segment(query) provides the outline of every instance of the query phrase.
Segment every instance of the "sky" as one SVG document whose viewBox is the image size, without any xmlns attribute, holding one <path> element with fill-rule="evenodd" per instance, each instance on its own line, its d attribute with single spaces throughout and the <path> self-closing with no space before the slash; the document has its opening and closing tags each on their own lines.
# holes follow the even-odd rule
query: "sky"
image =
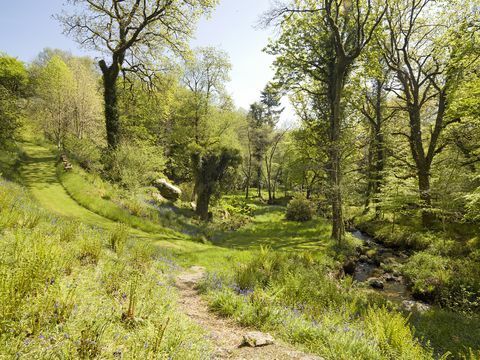
<svg viewBox="0 0 480 360">
<path fill-rule="evenodd" d="M 271 7 L 271 0 L 220 0 L 220 3 L 209 18 L 201 18 L 195 36 L 191 43 L 192 47 L 205 46 L 214 46 L 224 50 L 229 54 L 232 65 L 231 80 L 227 87 L 237 106 L 247 109 L 252 102 L 259 100 L 260 92 L 273 76 L 272 64 L 273 58 L 261 51 L 268 43 L 268 39 L 273 35 L 272 30 L 260 30 L 255 27 L 260 15 Z M 2 7 L 0 14 L 0 51 L 26 62 L 32 61 L 41 50 L 47 47 L 66 50 L 76 55 L 84 55 L 89 53 L 82 49 L 73 41 L 62 34 L 62 29 L 58 22 L 52 18 L 52 14 L 59 13 L 65 0 L 0 0 Z M 282 117 L 282 122 L 290 122 L 293 113 L 288 105 Z"/>
</svg>

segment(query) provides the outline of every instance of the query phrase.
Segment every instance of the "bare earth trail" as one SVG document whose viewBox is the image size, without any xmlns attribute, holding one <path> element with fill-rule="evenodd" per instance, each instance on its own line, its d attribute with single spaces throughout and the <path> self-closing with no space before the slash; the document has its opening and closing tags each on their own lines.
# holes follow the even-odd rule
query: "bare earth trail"
<svg viewBox="0 0 480 360">
<path fill-rule="evenodd" d="M 243 336 L 248 330 L 237 325 L 231 321 L 217 316 L 209 311 L 208 306 L 195 289 L 195 287 L 205 274 L 204 268 L 194 267 L 177 277 L 176 283 L 179 294 L 179 306 L 181 310 L 206 331 L 215 348 L 215 359 L 276 360 L 290 359 L 297 360 L 317 360 L 322 358 L 299 352 L 276 340 L 275 344 L 262 347 L 239 347 L 243 340 Z M 56 157 L 49 149 L 32 143 L 27 142 L 22 145 L 26 158 L 21 167 L 20 171 L 24 184 L 40 205 L 49 211 L 64 217 L 77 220 L 89 225 L 108 230 L 115 226 L 116 222 L 95 213 L 83 207 L 71 198 L 58 179 L 56 173 Z M 163 235 L 158 235 L 131 228 L 129 233 L 137 239 L 151 241 L 163 247 L 182 248 L 182 241 L 165 239 Z"/>
<path fill-rule="evenodd" d="M 177 277 L 176 286 L 178 288 L 180 297 L 180 307 L 183 311 L 186 314 L 209 333 L 210 338 L 215 347 L 215 359 L 242 359 L 247 360 L 274 359 L 278 360 L 282 359 L 303 360 L 320 360 L 321 358 L 294 350 L 291 347 L 276 340 L 274 344 L 261 347 L 255 347 L 241 346 L 243 339 L 243 335 L 249 331 L 237 325 L 231 321 L 217 316 L 209 311 L 208 306 L 204 300 L 199 296 L 195 287 L 205 274 L 205 268 L 194 266 Z"/>
</svg>

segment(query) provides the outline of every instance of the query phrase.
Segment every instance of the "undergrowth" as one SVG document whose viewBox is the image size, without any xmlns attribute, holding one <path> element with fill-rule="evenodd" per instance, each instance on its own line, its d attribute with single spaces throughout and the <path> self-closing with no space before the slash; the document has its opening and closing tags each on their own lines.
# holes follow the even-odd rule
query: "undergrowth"
<svg viewBox="0 0 480 360">
<path fill-rule="evenodd" d="M 201 329 L 176 310 L 176 301 L 172 287 L 172 277 L 177 267 L 170 258 L 148 243 L 128 240 L 128 235 L 124 226 L 120 225 L 111 232 L 90 228 L 79 223 L 51 216 L 36 207 L 27 194 L 18 186 L 0 179 L 0 358 L 115 358 L 136 359 L 141 358 L 208 359 L 211 349 Z"/>
<path fill-rule="evenodd" d="M 263 248 L 247 260 L 236 264 L 233 271 L 212 272 L 201 286 L 212 310 L 223 316 L 232 317 L 241 324 L 273 332 L 285 340 L 329 359 L 434 359 L 451 352 L 451 358 L 469 359 L 469 352 L 478 357 L 478 339 L 462 332 L 480 331 L 476 318 L 467 319 L 459 314 L 450 313 L 451 319 L 460 326 L 449 332 L 448 323 L 436 322 L 436 330 L 429 325 L 438 316 L 445 316 L 446 312 L 432 311 L 426 314 L 415 314 L 414 322 L 393 304 L 385 300 L 381 295 L 363 290 L 349 278 L 337 279 L 337 266 L 331 258 L 314 256 L 309 252 L 281 252 Z M 413 324 L 421 329 L 420 333 L 416 332 Z M 455 337 L 460 337 L 457 343 L 451 343 Z M 430 342 L 430 338 L 434 339 L 434 348 Z"/>
</svg>

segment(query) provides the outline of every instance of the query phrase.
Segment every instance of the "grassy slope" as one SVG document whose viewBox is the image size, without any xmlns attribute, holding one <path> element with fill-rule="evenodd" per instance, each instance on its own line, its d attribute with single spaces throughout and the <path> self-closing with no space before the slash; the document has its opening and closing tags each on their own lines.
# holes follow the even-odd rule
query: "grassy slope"
<svg viewBox="0 0 480 360">
<path fill-rule="evenodd" d="M 287 249 L 304 250 L 317 253 L 321 256 L 326 254 L 331 246 L 328 236 L 329 226 L 325 221 L 319 220 L 303 224 L 297 224 L 283 221 L 282 209 L 275 207 L 263 207 L 259 211 L 253 223 L 235 232 L 223 234 L 214 241 L 222 247 L 199 244 L 188 241 L 168 239 L 165 235 L 144 232 L 137 229 L 131 229 L 131 234 L 135 237 L 155 244 L 160 248 L 166 248 L 182 265 L 191 265 L 196 264 L 205 266 L 213 272 L 231 272 L 233 264 L 248 261 L 256 251 L 238 251 L 224 247 L 239 249 L 256 249 L 259 245 L 270 246 L 275 249 Z M 80 219 L 87 224 L 107 229 L 112 229 L 116 223 L 85 209 L 71 199 L 59 183 L 55 173 L 55 159 L 47 149 L 31 144 L 25 144 L 24 149 L 29 157 L 21 172 L 26 184 L 40 204 L 51 211 L 68 217 Z M 452 332 L 445 328 L 445 324 L 440 323 L 440 315 L 423 321 L 416 319 L 417 327 L 421 327 L 419 332 L 432 342 L 439 351 L 451 349 L 458 350 L 465 344 L 476 347 L 477 342 L 474 334 L 465 329 L 477 331 L 477 327 L 472 328 L 472 323 L 468 320 L 461 322 L 458 317 L 449 318 L 459 327 Z M 449 346 L 453 338 L 456 343 Z M 439 324 L 434 327 L 427 324 Z"/>
<path fill-rule="evenodd" d="M 115 228 L 117 222 L 95 213 L 83 207 L 71 198 L 57 178 L 55 164 L 56 158 L 48 148 L 28 142 L 22 144 L 22 149 L 25 153 L 26 159 L 20 169 L 20 174 L 23 181 L 40 206 L 55 214 L 68 218 L 81 220 L 84 224 L 108 230 Z M 155 232 L 146 232 L 139 229 L 129 228 L 130 235 L 137 239 L 151 242 L 161 248 L 169 248 L 184 266 L 195 264 L 202 265 L 211 268 L 217 265 L 209 259 L 215 259 L 217 263 L 221 261 L 228 262 L 228 257 L 235 256 L 244 256 L 237 252 L 214 246 L 199 244 L 186 240 L 185 236 L 172 231 L 163 231 L 159 234 Z"/>
</svg>

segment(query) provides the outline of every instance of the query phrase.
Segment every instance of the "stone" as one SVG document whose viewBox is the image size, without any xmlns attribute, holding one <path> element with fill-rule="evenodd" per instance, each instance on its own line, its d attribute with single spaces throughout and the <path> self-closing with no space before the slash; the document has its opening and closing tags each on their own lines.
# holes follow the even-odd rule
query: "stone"
<svg viewBox="0 0 480 360">
<path fill-rule="evenodd" d="M 359 259 L 361 262 L 369 262 L 369 260 L 368 256 L 364 255 L 361 255 Z"/>
<path fill-rule="evenodd" d="M 151 197 L 152 195 L 152 199 L 158 204 L 161 204 L 167 201 L 160 193 L 156 192 L 152 192 Z"/>
<path fill-rule="evenodd" d="M 398 281 L 398 278 L 392 274 L 390 273 L 385 273 L 383 277 L 385 281 L 389 282 L 393 282 Z"/>
<path fill-rule="evenodd" d="M 153 185 L 157 188 L 161 195 L 162 196 L 168 200 L 173 201 L 175 201 L 179 199 L 182 193 L 182 191 L 177 187 L 172 184 L 165 179 L 158 179 L 153 182 Z"/>
<path fill-rule="evenodd" d="M 352 275 L 353 275 L 355 271 L 356 265 L 355 261 L 352 259 L 347 259 L 343 265 L 343 269 L 345 273 L 345 274 Z"/>
<path fill-rule="evenodd" d="M 369 285 L 373 288 L 378 289 L 382 289 L 384 288 L 384 284 L 383 281 L 377 278 L 370 278 L 367 280 Z"/>
<path fill-rule="evenodd" d="M 252 347 L 257 347 L 269 345 L 274 344 L 274 340 L 272 336 L 269 334 L 256 331 L 251 331 L 244 335 L 243 340 L 243 345 L 249 346 Z"/>
<path fill-rule="evenodd" d="M 416 311 L 420 313 L 423 313 L 430 310 L 431 306 L 421 302 L 410 300 L 406 300 L 402 302 L 402 308 L 407 311 L 412 312 L 412 311 Z"/>
</svg>

